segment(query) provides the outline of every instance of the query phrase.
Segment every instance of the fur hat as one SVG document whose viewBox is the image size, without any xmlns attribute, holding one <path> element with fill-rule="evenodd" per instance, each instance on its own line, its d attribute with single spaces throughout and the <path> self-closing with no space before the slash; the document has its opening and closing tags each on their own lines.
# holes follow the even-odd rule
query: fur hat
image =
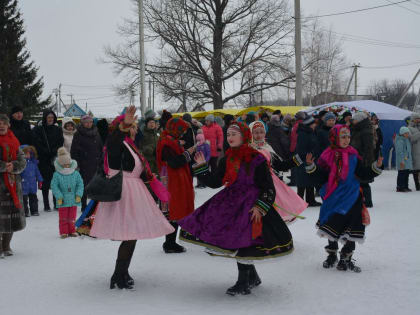
<svg viewBox="0 0 420 315">
<path fill-rule="evenodd" d="M 65 147 L 60 147 L 57 152 L 57 160 L 60 165 L 63 166 L 67 164 L 71 164 L 72 160 L 69 153 L 66 149 Z"/>
<path fill-rule="evenodd" d="M 25 154 L 28 152 L 36 159 L 38 158 L 38 156 L 36 148 L 33 146 L 27 145 L 24 145 L 20 146 L 20 147 Z"/>
<path fill-rule="evenodd" d="M 411 122 L 412 121 L 416 119 L 420 119 L 420 113 L 417 113 L 413 112 L 410 117 Z"/>
<path fill-rule="evenodd" d="M 357 123 L 362 121 L 368 118 L 368 115 L 366 113 L 362 112 L 357 112 L 352 115 L 352 120 Z"/>
<path fill-rule="evenodd" d="M 327 113 L 323 115 L 322 119 L 325 123 L 326 122 L 331 119 L 335 119 L 336 121 L 336 115 L 332 112 L 327 112 Z"/>
<path fill-rule="evenodd" d="M 406 133 L 407 133 L 411 134 L 409 128 L 405 126 L 402 126 L 399 131 L 399 134 L 402 135 Z"/>
<path fill-rule="evenodd" d="M 206 121 L 215 122 L 215 118 L 213 114 L 210 114 L 206 116 L 205 119 Z"/>
</svg>

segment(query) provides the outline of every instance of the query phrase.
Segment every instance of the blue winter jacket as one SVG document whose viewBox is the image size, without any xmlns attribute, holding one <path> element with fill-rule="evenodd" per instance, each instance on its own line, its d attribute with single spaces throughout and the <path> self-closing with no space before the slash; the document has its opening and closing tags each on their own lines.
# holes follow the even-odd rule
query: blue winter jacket
<svg viewBox="0 0 420 315">
<path fill-rule="evenodd" d="M 22 189 L 23 195 L 34 194 L 38 193 L 37 192 L 38 187 L 37 183 L 42 182 L 43 182 L 43 179 L 38 168 L 38 160 L 34 157 L 29 158 L 31 159 L 26 159 L 27 163 L 26 162 L 26 167 L 22 173 L 20 174 L 22 179 Z"/>
<path fill-rule="evenodd" d="M 57 200 L 61 199 L 64 202 L 58 207 L 67 207 L 80 206 L 80 202 L 76 204 L 76 196 L 82 197 L 84 190 L 84 186 L 82 178 L 79 172 L 76 170 L 77 166 L 77 162 L 73 159 L 70 168 L 64 168 L 55 160 L 54 165 L 56 170 L 54 173 L 53 178 L 51 182 L 51 187 L 53 194 Z"/>
</svg>

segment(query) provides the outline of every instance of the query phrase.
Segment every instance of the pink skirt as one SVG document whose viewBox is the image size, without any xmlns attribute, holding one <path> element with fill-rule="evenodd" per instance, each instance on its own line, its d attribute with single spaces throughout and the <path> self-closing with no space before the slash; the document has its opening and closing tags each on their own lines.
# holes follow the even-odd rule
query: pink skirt
<svg viewBox="0 0 420 315">
<path fill-rule="evenodd" d="M 120 200 L 115 202 L 100 202 L 98 206 L 92 228 L 89 235 L 102 239 L 121 240 L 131 240 L 150 239 L 160 237 L 174 232 L 174 228 L 169 223 L 156 204 L 143 181 L 138 177 L 131 177 L 131 173 L 123 172 L 122 196 Z"/>
<path fill-rule="evenodd" d="M 285 223 L 290 223 L 296 220 L 296 216 L 302 213 L 306 209 L 308 205 L 299 195 L 276 176 L 277 175 L 272 174 L 273 181 L 276 191 L 276 196 L 275 203 L 274 207 L 280 215 Z"/>
</svg>

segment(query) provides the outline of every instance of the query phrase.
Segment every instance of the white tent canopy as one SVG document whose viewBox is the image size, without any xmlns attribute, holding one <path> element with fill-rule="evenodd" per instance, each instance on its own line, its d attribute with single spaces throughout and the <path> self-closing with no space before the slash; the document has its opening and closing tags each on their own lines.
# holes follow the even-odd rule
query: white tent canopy
<svg viewBox="0 0 420 315">
<path fill-rule="evenodd" d="M 370 100 L 362 100 L 358 101 L 340 102 L 335 102 L 327 104 L 320 105 L 306 109 L 305 112 L 311 113 L 315 111 L 319 111 L 325 108 L 333 106 L 341 106 L 345 107 L 349 109 L 355 108 L 361 111 L 366 111 L 375 113 L 380 120 L 403 120 L 412 114 L 412 112 L 407 110 L 401 109 L 395 106 L 381 102 Z"/>
</svg>

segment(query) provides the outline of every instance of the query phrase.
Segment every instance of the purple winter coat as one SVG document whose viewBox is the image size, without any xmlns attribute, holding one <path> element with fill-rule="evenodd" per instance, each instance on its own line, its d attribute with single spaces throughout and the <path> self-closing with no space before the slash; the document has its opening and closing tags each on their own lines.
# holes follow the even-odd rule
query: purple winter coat
<svg viewBox="0 0 420 315">
<path fill-rule="evenodd" d="M 43 179 L 38 168 L 38 160 L 34 157 L 29 158 L 31 159 L 26 159 L 27 162 L 26 167 L 22 173 L 20 174 L 22 179 L 22 187 L 23 195 L 34 194 L 38 193 L 37 192 L 38 187 L 37 183 L 42 182 L 43 182 Z"/>
<path fill-rule="evenodd" d="M 210 145 L 208 143 L 204 142 L 203 144 L 199 145 L 197 145 L 196 150 L 198 152 L 202 152 L 204 155 L 206 162 L 210 162 L 209 161 L 211 157 Z"/>
</svg>

